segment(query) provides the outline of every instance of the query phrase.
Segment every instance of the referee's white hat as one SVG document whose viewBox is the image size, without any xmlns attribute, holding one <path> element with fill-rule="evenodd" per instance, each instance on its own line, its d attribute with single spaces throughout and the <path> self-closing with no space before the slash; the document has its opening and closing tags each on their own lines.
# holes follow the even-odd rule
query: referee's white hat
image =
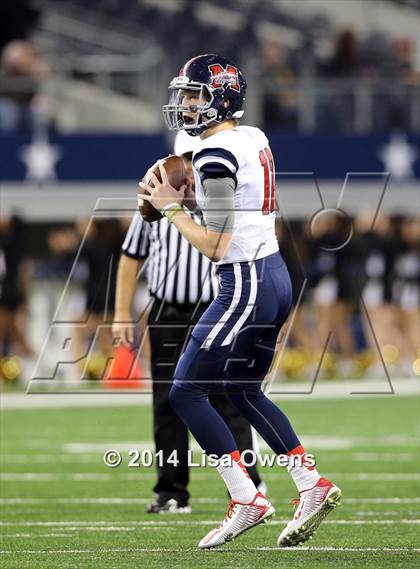
<svg viewBox="0 0 420 569">
<path fill-rule="evenodd" d="M 194 137 L 187 134 L 185 130 L 180 130 L 177 134 L 175 138 L 174 145 L 174 154 L 178 156 L 185 155 L 183 154 L 194 152 L 200 139 L 199 137 Z"/>
</svg>

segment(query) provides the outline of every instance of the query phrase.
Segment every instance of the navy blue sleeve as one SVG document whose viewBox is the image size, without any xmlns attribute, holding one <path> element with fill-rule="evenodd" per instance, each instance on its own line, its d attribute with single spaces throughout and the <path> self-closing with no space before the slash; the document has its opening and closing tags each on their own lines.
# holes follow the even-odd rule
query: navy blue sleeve
<svg viewBox="0 0 420 569">
<path fill-rule="evenodd" d="M 194 155 L 193 164 L 199 174 L 202 181 L 211 178 L 229 178 L 233 179 L 236 187 L 237 183 L 237 178 L 236 176 L 239 166 L 238 162 L 233 153 L 223 148 L 206 148 Z"/>
</svg>

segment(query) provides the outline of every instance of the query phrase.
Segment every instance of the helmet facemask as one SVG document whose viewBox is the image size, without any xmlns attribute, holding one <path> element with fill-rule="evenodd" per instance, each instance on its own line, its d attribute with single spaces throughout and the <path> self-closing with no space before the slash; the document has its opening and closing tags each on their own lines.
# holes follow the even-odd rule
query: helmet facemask
<svg viewBox="0 0 420 569">
<path fill-rule="evenodd" d="M 170 93 L 170 99 L 168 104 L 162 107 L 164 120 L 166 125 L 169 130 L 184 130 L 189 134 L 195 136 L 200 134 L 209 126 L 215 122 L 219 122 L 217 119 L 217 111 L 212 106 L 214 96 L 208 86 L 204 83 L 194 81 L 190 81 L 185 77 L 176 77 L 171 82 L 169 87 Z M 195 96 L 201 104 L 185 104 L 184 100 L 189 94 Z"/>
</svg>

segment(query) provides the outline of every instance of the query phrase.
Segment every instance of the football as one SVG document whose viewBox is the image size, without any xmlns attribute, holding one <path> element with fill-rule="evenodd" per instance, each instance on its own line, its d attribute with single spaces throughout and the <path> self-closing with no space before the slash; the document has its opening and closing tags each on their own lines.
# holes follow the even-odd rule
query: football
<svg viewBox="0 0 420 569">
<path fill-rule="evenodd" d="M 186 172 L 183 160 L 179 157 L 174 155 L 168 155 L 168 156 L 156 162 L 147 172 L 143 178 L 144 183 L 148 184 L 150 180 L 150 172 L 153 172 L 161 182 L 161 177 L 159 168 L 159 164 L 163 164 L 167 173 L 170 184 L 177 190 L 186 182 Z M 145 221 L 150 222 L 158 221 L 163 215 L 147 201 L 143 200 L 141 196 L 145 193 L 143 189 L 139 187 L 138 200 L 138 205 L 140 213 Z"/>
</svg>

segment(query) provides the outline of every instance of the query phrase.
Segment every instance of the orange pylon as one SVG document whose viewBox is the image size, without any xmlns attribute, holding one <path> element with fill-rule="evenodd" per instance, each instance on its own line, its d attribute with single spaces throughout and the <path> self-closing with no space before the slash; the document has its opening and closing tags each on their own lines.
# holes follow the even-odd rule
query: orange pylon
<svg viewBox="0 0 420 569">
<path fill-rule="evenodd" d="M 126 346 L 122 345 L 114 350 L 113 360 L 111 359 L 104 374 L 104 379 L 103 379 L 105 386 L 111 389 L 123 389 L 138 388 L 143 386 L 143 380 L 144 374 L 140 364 L 136 357 L 136 353 Z"/>
</svg>

